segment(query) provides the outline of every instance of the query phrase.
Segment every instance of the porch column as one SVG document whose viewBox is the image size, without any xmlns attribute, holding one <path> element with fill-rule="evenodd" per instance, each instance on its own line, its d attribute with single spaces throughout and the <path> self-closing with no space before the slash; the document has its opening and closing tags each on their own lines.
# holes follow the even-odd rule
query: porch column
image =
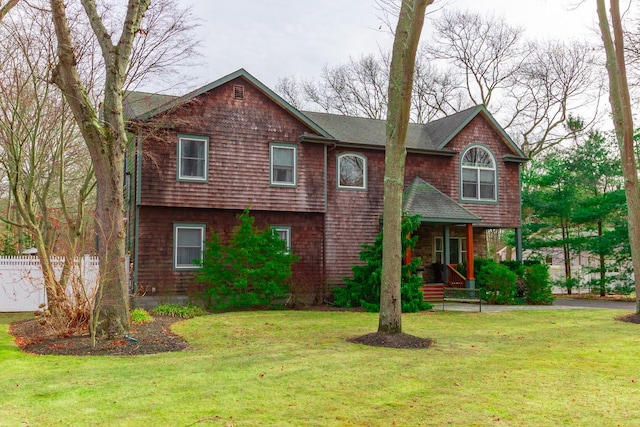
<svg viewBox="0 0 640 427">
<path fill-rule="evenodd" d="M 522 233 L 521 228 L 516 228 L 514 229 L 515 233 L 515 238 L 516 260 L 518 261 L 522 261 L 523 256 L 522 243 Z"/>
<path fill-rule="evenodd" d="M 443 229 L 443 267 L 442 265 L 443 270 L 442 275 L 443 283 L 448 283 L 449 279 L 449 275 L 448 266 L 450 262 L 450 233 L 449 226 L 445 225 Z"/>
<path fill-rule="evenodd" d="M 405 255 L 405 261 L 404 266 L 409 265 L 412 261 L 412 252 L 411 247 L 407 247 Z M 411 234 L 408 234 L 407 239 L 411 239 Z"/>
<path fill-rule="evenodd" d="M 469 222 L 466 226 L 466 242 L 467 246 L 466 251 L 466 258 L 467 276 L 466 287 L 473 289 L 475 288 L 474 261 L 473 229 L 473 225 Z"/>
</svg>

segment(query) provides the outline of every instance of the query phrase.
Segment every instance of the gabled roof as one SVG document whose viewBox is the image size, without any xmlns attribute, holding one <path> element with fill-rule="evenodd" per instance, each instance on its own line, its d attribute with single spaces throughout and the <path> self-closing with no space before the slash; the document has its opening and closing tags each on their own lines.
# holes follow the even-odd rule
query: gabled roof
<svg viewBox="0 0 640 427">
<path fill-rule="evenodd" d="M 445 146 L 470 122 L 478 115 L 482 115 L 496 131 L 513 153 L 509 160 L 526 160 L 526 156 L 487 110 L 484 106 L 478 105 L 446 117 L 424 124 L 410 123 L 407 131 L 406 146 L 408 150 L 415 150 L 448 153 L 454 153 Z M 330 134 L 336 140 L 343 143 L 360 144 L 384 148 L 386 140 L 386 122 L 383 120 L 305 111 L 304 114 Z"/>
<path fill-rule="evenodd" d="M 311 129 L 323 137 L 330 138 L 330 135 L 324 130 L 274 92 L 245 70 L 240 69 L 232 73 L 182 96 L 178 97 L 172 97 L 165 95 L 154 95 L 137 92 L 129 92 L 125 97 L 124 104 L 133 104 L 125 106 L 125 112 L 131 112 L 130 119 L 146 120 L 156 115 L 167 111 L 211 90 L 221 86 L 237 78 L 242 78 L 259 90 L 265 95 Z"/>
<path fill-rule="evenodd" d="M 158 114 L 165 112 L 198 96 L 238 78 L 242 78 L 311 129 L 318 136 L 310 135 L 311 139 L 341 143 L 348 145 L 360 145 L 384 149 L 386 141 L 386 121 L 382 120 L 315 112 L 301 112 L 259 81 L 244 69 L 240 69 L 232 73 L 180 97 L 140 92 L 127 92 L 123 105 L 126 119 L 146 120 Z M 487 110 L 484 106 L 478 105 L 446 117 L 424 124 L 410 123 L 407 130 L 406 143 L 407 150 L 452 156 L 455 152 L 446 148 L 447 144 L 478 115 L 482 115 L 511 150 L 513 154 L 505 156 L 504 161 L 522 162 L 528 160 L 526 156 Z"/>
<path fill-rule="evenodd" d="M 434 126 L 430 132 L 438 142 L 438 148 L 443 149 L 449 141 L 477 116 L 481 115 L 485 118 L 498 134 L 506 145 L 513 151 L 514 156 L 508 156 L 514 159 L 519 158 L 523 160 L 527 159 L 527 157 L 488 111 L 484 105 L 478 105 L 427 124 L 426 126 Z"/>
<path fill-rule="evenodd" d="M 384 120 L 366 118 L 340 115 L 328 113 L 311 112 L 303 111 L 304 114 L 324 129 L 336 140 L 340 142 L 384 147 L 386 142 L 386 121 Z M 410 123 L 408 127 L 406 139 L 406 145 L 408 149 L 429 150 L 437 150 L 437 145 L 432 140 L 425 125 L 421 124 Z"/>
<path fill-rule="evenodd" d="M 125 93 L 123 104 L 124 115 L 126 119 L 133 119 L 170 102 L 179 97 L 176 96 L 142 92 L 129 91 Z"/>
<path fill-rule="evenodd" d="M 416 177 L 404 192 L 403 199 L 403 212 L 407 212 L 410 216 L 419 215 L 421 222 L 438 223 L 471 223 L 480 222 L 481 219 L 470 211 L 419 177 Z"/>
</svg>

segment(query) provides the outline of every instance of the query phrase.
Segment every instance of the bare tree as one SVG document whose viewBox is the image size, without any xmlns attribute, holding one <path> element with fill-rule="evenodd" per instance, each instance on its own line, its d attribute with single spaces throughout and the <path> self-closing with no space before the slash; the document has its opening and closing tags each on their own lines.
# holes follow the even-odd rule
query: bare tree
<svg viewBox="0 0 640 427">
<path fill-rule="evenodd" d="M 488 106 L 493 98 L 509 87 L 510 81 L 518 70 L 525 57 L 521 44 L 523 29 L 509 24 L 502 18 L 491 16 L 484 17 L 478 13 L 445 10 L 441 17 L 434 21 L 435 30 L 433 43 L 426 48 L 430 57 L 456 65 L 453 70 L 462 81 L 467 96 L 473 104 L 482 104 Z M 495 113 L 500 113 L 496 108 Z"/>
<path fill-rule="evenodd" d="M 101 50 L 104 61 L 105 77 L 102 108 L 98 110 L 87 95 L 87 90 L 78 72 L 73 40 L 65 5 L 63 0 L 50 0 L 51 9 L 58 45 L 58 62 L 53 72 L 52 80 L 62 91 L 79 127 L 89 151 L 94 166 L 97 183 L 96 224 L 98 240 L 98 254 L 100 261 L 100 280 L 98 296 L 95 302 L 91 329 L 93 337 L 121 335 L 129 330 L 129 304 L 125 270 L 123 180 L 124 155 L 127 143 L 122 104 L 126 74 L 132 55 L 134 39 L 140 33 L 142 20 L 151 0 L 129 0 L 117 43 L 112 41 L 112 33 L 105 25 L 93 0 L 80 0 Z"/>
<path fill-rule="evenodd" d="M 464 96 L 464 92 L 459 90 L 462 84 L 463 79 L 450 67 L 443 69 L 436 66 L 423 50 L 417 55 L 412 98 L 412 118 L 414 122 L 423 123 L 460 111 L 471 106 L 470 100 Z"/>
<path fill-rule="evenodd" d="M 572 111 L 585 111 L 595 106 L 600 96 L 601 82 L 601 77 L 596 71 L 596 54 L 593 46 L 585 42 L 571 41 L 546 41 L 544 42 L 530 42 L 526 50 L 528 54 L 510 80 L 510 87 L 503 101 L 507 107 L 501 116 L 505 128 L 518 139 L 524 152 L 532 157 L 557 145 L 569 137 L 573 137 L 573 130 L 565 126 Z M 597 117 L 597 107 L 593 116 L 582 126 L 586 133 Z"/>
<path fill-rule="evenodd" d="M 609 78 L 609 96 L 612 112 L 612 117 L 621 157 L 628 212 L 627 216 L 632 260 L 636 290 L 636 313 L 640 315 L 640 193 L 638 183 L 638 175 L 634 145 L 634 131 L 630 95 L 627 78 L 624 42 L 624 32 L 621 19 L 619 0 L 610 0 L 608 16 L 604 0 L 596 0 L 600 31 L 607 59 L 606 66 Z"/>
<path fill-rule="evenodd" d="M 55 53 L 52 30 L 48 22 L 48 17 L 39 12 L 29 15 L 29 9 L 18 18 L 12 19 L 4 26 L 0 40 L 0 54 L 3 59 L 3 66 L 0 70 L 0 166 L 9 185 L 10 199 L 17 214 L 13 217 L 10 210 L 0 220 L 12 226 L 19 232 L 23 230 L 32 236 L 40 261 L 48 303 L 49 324 L 57 333 L 67 333 L 87 325 L 90 303 L 82 283 L 74 280 L 74 259 L 86 238 L 85 228 L 87 223 L 84 207 L 94 188 L 93 173 L 76 126 L 61 96 L 46 79 Z M 57 278 L 50 258 L 54 254 L 66 256 L 61 273 Z"/>
<path fill-rule="evenodd" d="M 584 131 L 588 132 L 598 115 L 597 104 L 602 86 L 602 77 L 594 66 L 597 62 L 595 49 L 585 42 L 565 41 L 525 42 L 521 28 L 513 26 L 501 18 L 460 11 L 444 11 L 442 17 L 434 20 L 435 33 L 432 41 L 417 54 L 412 101 L 412 121 L 422 123 L 451 114 L 477 104 L 485 104 L 529 156 L 534 156 L 573 136 L 575 132 L 565 126 L 570 114 L 585 106 L 594 110 L 593 117 L 587 119 Z M 292 95 L 295 86 L 298 105 L 304 101 L 325 111 L 349 115 L 380 118 L 386 114 L 386 98 L 380 95 L 386 93 L 386 80 L 383 76 L 388 75 L 389 55 L 382 53 L 377 57 L 367 56 L 340 66 L 325 68 L 318 82 L 305 82 L 300 85 L 290 85 L 285 97 Z M 290 77 L 289 82 L 297 81 Z"/>
<path fill-rule="evenodd" d="M 386 136 L 383 223 L 383 251 L 380 306 L 378 333 L 396 334 L 402 332 L 401 315 L 401 268 L 402 254 L 401 239 L 402 205 L 406 151 L 406 136 L 410 115 L 412 90 L 416 53 L 423 25 L 426 8 L 434 0 L 403 0 L 402 2 L 395 34 L 389 77 L 388 100 L 388 107 L 386 123 Z"/>
<path fill-rule="evenodd" d="M 383 62 L 378 60 L 374 55 L 367 55 L 355 61 L 352 57 L 347 64 L 333 67 L 324 66 L 319 83 L 305 82 L 302 87 L 306 97 L 310 101 L 315 103 L 328 112 L 333 112 L 350 116 L 359 116 L 377 119 L 383 119 L 386 113 L 386 93 L 388 78 L 388 69 Z"/>
</svg>

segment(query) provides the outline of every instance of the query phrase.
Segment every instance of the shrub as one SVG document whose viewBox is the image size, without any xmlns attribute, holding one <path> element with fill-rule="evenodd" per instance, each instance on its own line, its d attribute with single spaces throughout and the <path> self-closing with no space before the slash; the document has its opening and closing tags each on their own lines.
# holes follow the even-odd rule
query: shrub
<svg viewBox="0 0 640 427">
<path fill-rule="evenodd" d="M 187 318 L 191 318 L 208 314 L 208 312 L 201 307 L 191 304 L 185 305 L 187 306 L 176 304 L 163 304 L 156 307 L 151 311 L 155 314 L 174 317 Z"/>
<path fill-rule="evenodd" d="M 344 278 L 345 288 L 334 288 L 334 297 L 336 305 L 343 307 L 356 307 L 360 306 L 371 312 L 378 312 L 380 308 L 380 295 L 382 264 L 382 233 L 380 233 L 372 245 L 361 245 L 363 249 L 360 253 L 360 259 L 367 264 L 352 266 L 353 278 Z M 401 273 L 401 306 L 402 312 L 415 312 L 430 309 L 431 305 L 423 300 L 422 293 L 419 288 L 422 284 L 422 279 L 415 274 L 422 261 L 418 258 L 414 258 L 409 265 L 403 265 Z M 417 217 L 404 217 L 402 225 L 402 252 L 406 253 L 407 248 L 414 248 L 417 241 L 417 236 L 407 237 L 418 228 L 420 224 Z"/>
<path fill-rule="evenodd" d="M 134 308 L 131 312 L 130 317 L 131 315 L 131 322 L 135 324 L 144 324 L 153 321 L 153 318 L 145 309 L 141 308 Z"/>
<path fill-rule="evenodd" d="M 294 255 L 287 252 L 285 243 L 270 229 L 259 230 L 254 227 L 254 218 L 249 215 L 249 210 L 237 216 L 241 223 L 234 231 L 227 246 L 222 244 L 219 236 L 214 232 L 207 243 L 201 270 L 196 275 L 196 280 L 209 286 L 205 293 L 208 297 L 210 306 L 214 309 L 221 310 L 233 308 L 242 308 L 267 305 L 278 299 L 283 298 L 289 290 L 287 282 L 292 273 L 291 266 L 298 258 Z"/>
<path fill-rule="evenodd" d="M 486 291 L 486 295 L 489 303 L 500 304 L 512 304 L 516 302 L 516 285 L 517 275 L 506 266 L 494 262 L 492 263 L 487 263 L 477 275 L 478 282 L 482 283 L 483 287 Z"/>
<path fill-rule="evenodd" d="M 553 302 L 552 289 L 552 285 L 549 279 L 549 267 L 545 264 L 538 263 L 524 267 L 524 273 L 525 295 L 527 303 L 532 304 L 550 304 Z"/>
</svg>

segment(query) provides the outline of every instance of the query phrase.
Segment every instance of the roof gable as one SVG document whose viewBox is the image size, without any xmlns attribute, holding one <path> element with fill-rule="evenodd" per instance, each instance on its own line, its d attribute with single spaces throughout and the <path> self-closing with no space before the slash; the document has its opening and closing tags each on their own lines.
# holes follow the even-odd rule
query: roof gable
<svg viewBox="0 0 640 427">
<path fill-rule="evenodd" d="M 484 105 L 478 105 L 473 107 L 429 123 L 425 125 L 429 129 L 429 133 L 439 149 L 444 149 L 444 147 L 478 115 L 484 118 L 489 124 L 498 134 L 502 140 L 517 157 L 524 159 L 526 156 L 506 132 L 497 122 Z"/>
<path fill-rule="evenodd" d="M 240 69 L 232 73 L 227 75 L 180 97 L 174 97 L 166 95 L 148 94 L 137 92 L 129 92 L 125 98 L 125 103 L 130 104 L 125 107 L 125 113 L 132 113 L 128 117 L 132 119 L 147 120 L 154 116 L 165 112 L 211 90 L 219 87 L 235 79 L 239 78 L 243 79 L 260 91 L 266 96 L 301 122 L 320 135 L 328 138 L 332 137 L 327 132 L 274 92 L 244 69 Z"/>
</svg>

